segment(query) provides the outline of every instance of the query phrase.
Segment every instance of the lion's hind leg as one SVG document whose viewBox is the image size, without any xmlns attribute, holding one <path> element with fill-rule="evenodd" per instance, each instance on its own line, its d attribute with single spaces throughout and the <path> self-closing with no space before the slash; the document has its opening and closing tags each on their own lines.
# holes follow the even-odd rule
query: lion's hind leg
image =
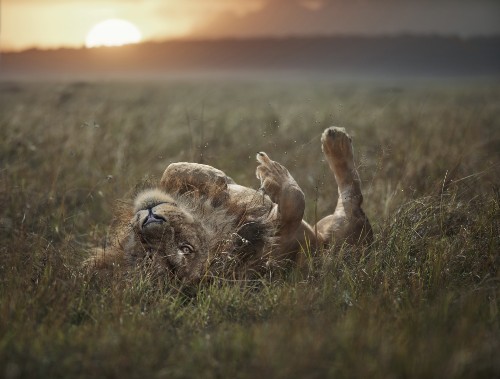
<svg viewBox="0 0 500 379">
<path fill-rule="evenodd" d="M 316 231 L 325 243 L 342 243 L 346 242 L 350 244 L 369 243 L 372 241 L 372 230 L 368 220 L 361 207 L 363 199 L 359 175 L 354 164 L 352 143 L 350 137 L 346 132 L 344 128 L 335 127 L 331 127 L 325 130 L 321 138 L 323 152 L 337 183 L 339 196 L 334 213 L 319 221 L 316 225 Z"/>
</svg>

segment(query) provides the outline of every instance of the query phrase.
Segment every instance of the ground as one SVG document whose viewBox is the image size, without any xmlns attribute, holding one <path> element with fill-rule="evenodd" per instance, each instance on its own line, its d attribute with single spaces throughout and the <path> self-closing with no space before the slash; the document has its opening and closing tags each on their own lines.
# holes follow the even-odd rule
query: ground
<svg viewBox="0 0 500 379">
<path fill-rule="evenodd" d="M 166 378 L 203 377 L 309 377 L 500 377 L 500 271 L 500 86 L 495 83 L 376 82 L 366 83 L 311 82 L 187 81 L 131 82 L 0 83 L 0 375 L 7 378 L 42 377 L 149 377 Z M 320 148 L 320 132 L 330 125 L 344 126 L 351 134 L 364 193 L 364 208 L 374 228 L 375 244 L 369 249 L 345 249 L 308 260 L 309 270 L 288 272 L 286 276 L 240 286 L 233 283 L 219 283 L 188 294 L 140 272 L 127 277 L 96 277 L 81 271 L 80 265 L 90 247 L 103 244 L 113 220 L 113 210 L 130 201 L 136 191 L 159 179 L 168 163 L 189 160 L 217 166 L 241 184 L 257 188 L 255 153 L 265 150 L 288 168 L 306 194 L 306 219 L 312 223 L 332 211 L 337 193 Z"/>
</svg>

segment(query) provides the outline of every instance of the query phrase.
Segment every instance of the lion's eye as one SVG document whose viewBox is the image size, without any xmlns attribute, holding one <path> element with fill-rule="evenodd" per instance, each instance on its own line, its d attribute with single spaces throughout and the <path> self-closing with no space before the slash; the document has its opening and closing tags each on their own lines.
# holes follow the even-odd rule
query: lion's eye
<svg viewBox="0 0 500 379">
<path fill-rule="evenodd" d="M 184 254 L 189 254 L 193 253 L 194 250 L 192 246 L 186 243 L 179 246 L 180 251 Z"/>
</svg>

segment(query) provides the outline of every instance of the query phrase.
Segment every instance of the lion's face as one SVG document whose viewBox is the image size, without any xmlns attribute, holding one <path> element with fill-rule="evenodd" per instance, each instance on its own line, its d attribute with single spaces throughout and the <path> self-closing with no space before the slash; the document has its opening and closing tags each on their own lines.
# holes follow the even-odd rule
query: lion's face
<svg viewBox="0 0 500 379">
<path fill-rule="evenodd" d="M 135 214 L 131 221 L 131 232 L 125 247 L 125 253 L 130 260 L 138 262 L 146 262 L 150 260 L 160 267 L 182 279 L 186 279 L 190 281 L 198 279 L 202 275 L 208 255 L 207 233 L 202 224 L 198 221 L 187 211 L 178 205 L 170 195 L 158 190 L 149 190 L 139 195 L 135 202 Z"/>
</svg>

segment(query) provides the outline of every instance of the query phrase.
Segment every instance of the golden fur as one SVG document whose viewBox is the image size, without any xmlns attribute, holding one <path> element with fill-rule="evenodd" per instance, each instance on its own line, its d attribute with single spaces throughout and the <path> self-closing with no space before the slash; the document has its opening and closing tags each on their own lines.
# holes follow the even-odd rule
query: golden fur
<svg viewBox="0 0 500 379">
<path fill-rule="evenodd" d="M 314 250 L 323 246 L 338 243 L 366 243 L 372 240 L 371 227 L 361 207 L 362 199 L 359 177 L 354 167 L 351 140 L 343 128 L 332 128 L 326 129 L 322 136 L 322 149 L 338 184 L 340 194 L 335 211 L 312 227 L 303 220 L 305 201 L 303 192 L 285 167 L 271 159 L 263 152 L 257 155 L 258 166 L 255 174 L 261 183 L 261 188 L 256 190 L 238 185 L 223 172 L 210 166 L 184 162 L 172 164 L 167 167 L 157 188 L 144 191 L 136 197 L 133 208 L 126 217 L 122 217 L 115 231 L 116 238 L 108 248 L 97 251 L 87 263 L 87 267 L 99 269 L 115 266 L 133 267 L 147 263 L 163 273 L 187 282 L 196 282 L 207 276 L 229 276 L 239 279 L 261 273 L 270 267 L 292 261 L 301 264 L 301 248 L 306 245 Z"/>
</svg>

